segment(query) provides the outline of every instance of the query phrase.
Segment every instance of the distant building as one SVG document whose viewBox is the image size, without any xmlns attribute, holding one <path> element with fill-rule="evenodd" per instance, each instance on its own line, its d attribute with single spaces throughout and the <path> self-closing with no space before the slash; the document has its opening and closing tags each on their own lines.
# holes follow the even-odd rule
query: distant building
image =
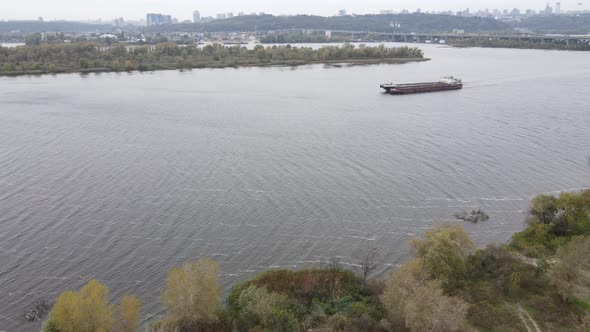
<svg viewBox="0 0 590 332">
<path fill-rule="evenodd" d="M 113 20 L 113 26 L 119 28 L 121 28 L 125 26 L 125 22 L 124 18 L 120 17 Z"/>
<path fill-rule="evenodd" d="M 245 15 L 245 13 L 243 12 L 238 12 L 237 16 L 239 16 L 240 17 Z"/>
<path fill-rule="evenodd" d="M 201 15 L 199 11 L 197 10 L 193 12 L 193 23 L 199 23 L 201 20 Z"/>
<path fill-rule="evenodd" d="M 382 15 L 389 15 L 393 14 L 393 10 L 380 10 L 379 14 Z"/>
<path fill-rule="evenodd" d="M 43 22 L 43 17 L 38 17 L 38 21 L 41 22 Z"/>
<path fill-rule="evenodd" d="M 227 18 L 230 19 L 234 17 L 234 14 L 232 13 L 227 13 Z"/>
<path fill-rule="evenodd" d="M 554 13 L 558 15 L 561 14 L 561 4 L 560 2 L 556 2 L 555 7 L 555 11 Z"/>
<path fill-rule="evenodd" d="M 172 19 L 171 15 L 166 15 L 160 14 L 150 13 L 146 15 L 147 26 L 165 25 L 169 25 L 172 24 Z"/>
<path fill-rule="evenodd" d="M 217 19 L 220 20 L 227 19 L 227 14 L 225 13 L 218 13 L 216 16 Z"/>
<path fill-rule="evenodd" d="M 338 16 L 347 16 L 347 12 L 346 9 L 341 9 L 340 11 L 339 9 Z"/>
<path fill-rule="evenodd" d="M 544 11 L 545 16 L 546 15 L 552 15 L 553 13 L 553 9 L 548 3 Z"/>
<path fill-rule="evenodd" d="M 118 36 L 111 34 L 104 34 L 100 35 L 100 38 L 103 39 L 107 39 L 118 40 Z"/>
</svg>

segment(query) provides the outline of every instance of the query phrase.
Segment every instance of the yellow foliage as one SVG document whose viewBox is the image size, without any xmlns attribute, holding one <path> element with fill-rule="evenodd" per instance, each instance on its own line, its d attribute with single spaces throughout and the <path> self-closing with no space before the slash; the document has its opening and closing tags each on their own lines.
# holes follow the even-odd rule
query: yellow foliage
<svg viewBox="0 0 590 332">
<path fill-rule="evenodd" d="M 108 304 L 108 288 L 95 280 L 91 280 L 88 284 L 83 287 L 79 293 L 68 291 L 61 294 L 53 308 L 51 315 L 51 319 L 55 324 L 59 331 L 64 332 L 87 332 L 108 331 L 111 329 L 113 321 L 112 316 L 112 306 Z"/>
<path fill-rule="evenodd" d="M 162 301 L 168 310 L 170 320 L 193 324 L 200 323 L 211 323 L 217 321 L 217 312 L 221 290 L 219 283 L 219 264 L 209 259 L 202 258 L 194 262 L 187 262 L 180 267 L 170 270 L 166 281 L 166 285 L 162 293 Z"/>
<path fill-rule="evenodd" d="M 124 295 L 120 302 L 118 306 L 117 315 L 118 327 L 117 331 L 124 332 L 135 332 L 139 330 L 139 326 L 140 308 L 141 304 L 139 300 L 134 296 L 130 295 Z"/>
<path fill-rule="evenodd" d="M 409 329 L 411 331 L 464 331 L 467 325 L 466 320 L 468 304 L 458 297 L 445 296 L 439 281 L 432 279 L 426 268 L 419 259 L 413 259 L 404 264 L 400 269 L 391 274 L 385 282 L 385 288 L 380 298 L 387 315 L 387 320 L 392 324 L 393 330 Z"/>
</svg>

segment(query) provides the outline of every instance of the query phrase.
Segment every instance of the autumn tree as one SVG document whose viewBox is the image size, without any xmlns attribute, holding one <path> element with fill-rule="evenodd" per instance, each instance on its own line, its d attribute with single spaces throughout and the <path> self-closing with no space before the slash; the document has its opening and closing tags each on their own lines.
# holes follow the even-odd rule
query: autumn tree
<svg viewBox="0 0 590 332">
<path fill-rule="evenodd" d="M 401 268 L 390 275 L 385 282 L 385 287 L 380 299 L 386 313 L 386 317 L 393 330 L 428 331 L 461 331 L 465 329 L 468 304 L 460 298 L 445 295 L 439 281 L 433 279 L 429 271 L 419 259 L 413 259 L 404 264 Z"/>
<path fill-rule="evenodd" d="M 560 295 L 564 301 L 568 301 L 573 297 L 575 288 L 582 275 L 582 270 L 590 261 L 590 237 L 576 236 L 570 242 L 558 248 L 556 255 L 556 262 L 551 271 L 551 280 Z"/>
<path fill-rule="evenodd" d="M 107 287 L 95 280 L 91 280 L 79 292 L 69 291 L 62 293 L 54 306 L 50 316 L 50 320 L 57 330 L 61 332 L 83 332 L 110 331 L 113 324 L 113 307 L 108 302 L 108 297 L 109 291 Z"/>
<path fill-rule="evenodd" d="M 118 332 L 134 332 L 139 331 L 139 323 L 141 302 L 133 295 L 124 295 L 121 299 L 117 307 L 117 322 L 116 324 Z"/>
<path fill-rule="evenodd" d="M 169 271 L 164 290 L 162 292 L 162 300 L 168 311 L 168 320 L 176 323 L 176 324 L 185 328 L 189 328 L 205 324 L 215 323 L 218 319 L 217 314 L 220 298 L 221 290 L 219 282 L 219 264 L 209 259 L 202 258 L 196 261 L 184 263 L 181 267 L 175 268 Z"/>
<path fill-rule="evenodd" d="M 466 265 L 467 259 L 474 248 L 474 246 L 468 235 L 461 225 L 437 225 L 425 233 L 423 238 L 414 239 L 411 243 L 415 251 L 415 257 L 421 261 L 432 276 L 441 282 L 443 287 L 448 290 L 456 286 L 466 271 Z"/>
</svg>

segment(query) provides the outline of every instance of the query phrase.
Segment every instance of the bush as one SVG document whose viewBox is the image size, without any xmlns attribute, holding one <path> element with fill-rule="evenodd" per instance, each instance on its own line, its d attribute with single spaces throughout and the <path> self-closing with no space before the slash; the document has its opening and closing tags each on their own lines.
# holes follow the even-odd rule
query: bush
<svg viewBox="0 0 590 332">
<path fill-rule="evenodd" d="M 366 289 L 362 286 L 362 282 L 353 272 L 335 269 L 311 269 L 307 270 L 294 271 L 286 270 L 273 270 L 264 272 L 252 280 L 237 286 L 233 289 L 228 301 L 231 307 L 242 291 L 251 285 L 259 287 L 265 287 L 270 293 L 279 293 L 298 300 L 302 301 L 305 305 L 309 306 L 314 298 L 323 300 L 326 299 L 335 299 L 345 295 L 370 295 L 370 291 Z"/>
<path fill-rule="evenodd" d="M 430 273 L 420 260 L 415 259 L 406 263 L 397 271 L 391 274 L 387 280 L 385 289 L 380 298 L 386 311 L 388 320 L 393 328 L 406 328 L 412 331 L 458 331 L 466 329 L 466 318 L 468 303 L 457 297 L 451 297 L 444 294 L 439 281 L 432 279 Z"/>
<path fill-rule="evenodd" d="M 297 304 L 284 295 L 275 293 L 269 293 L 265 288 L 261 288 L 251 285 L 242 292 L 238 300 L 239 306 L 236 319 L 237 323 L 239 329 L 245 331 L 255 330 L 259 329 L 273 331 L 299 331 L 299 322 L 297 318 L 297 314 L 302 312 Z"/>
<path fill-rule="evenodd" d="M 513 306 L 505 303 L 492 303 L 483 301 L 476 303 L 469 308 L 468 313 L 468 319 L 474 326 L 483 330 L 496 331 L 512 331 L 516 332 L 520 330 L 514 325 L 520 320 Z"/>
</svg>

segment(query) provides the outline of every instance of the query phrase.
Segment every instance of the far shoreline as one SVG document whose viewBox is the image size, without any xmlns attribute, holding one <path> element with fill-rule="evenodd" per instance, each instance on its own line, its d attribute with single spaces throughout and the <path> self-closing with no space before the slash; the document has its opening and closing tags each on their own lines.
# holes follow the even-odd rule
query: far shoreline
<svg viewBox="0 0 590 332">
<path fill-rule="evenodd" d="M 81 70 L 74 69 L 70 70 L 51 71 L 47 70 L 34 70 L 11 72 L 0 72 L 0 77 L 11 77 L 34 76 L 70 74 L 115 73 L 151 72 L 164 71 L 186 70 L 201 69 L 223 69 L 232 68 L 236 69 L 243 68 L 252 68 L 261 67 L 265 68 L 272 67 L 296 67 L 308 65 L 317 65 L 321 64 L 328 65 L 342 64 L 359 65 L 397 64 L 411 63 L 416 62 L 426 62 L 431 60 L 431 58 L 368 58 L 364 59 L 348 59 L 336 60 L 314 61 L 282 61 L 270 63 L 254 63 L 232 64 L 233 63 L 184 67 L 176 67 L 172 66 L 168 67 L 154 68 L 143 70 L 133 69 L 135 70 L 116 70 L 109 68 L 89 68 Z"/>
</svg>

